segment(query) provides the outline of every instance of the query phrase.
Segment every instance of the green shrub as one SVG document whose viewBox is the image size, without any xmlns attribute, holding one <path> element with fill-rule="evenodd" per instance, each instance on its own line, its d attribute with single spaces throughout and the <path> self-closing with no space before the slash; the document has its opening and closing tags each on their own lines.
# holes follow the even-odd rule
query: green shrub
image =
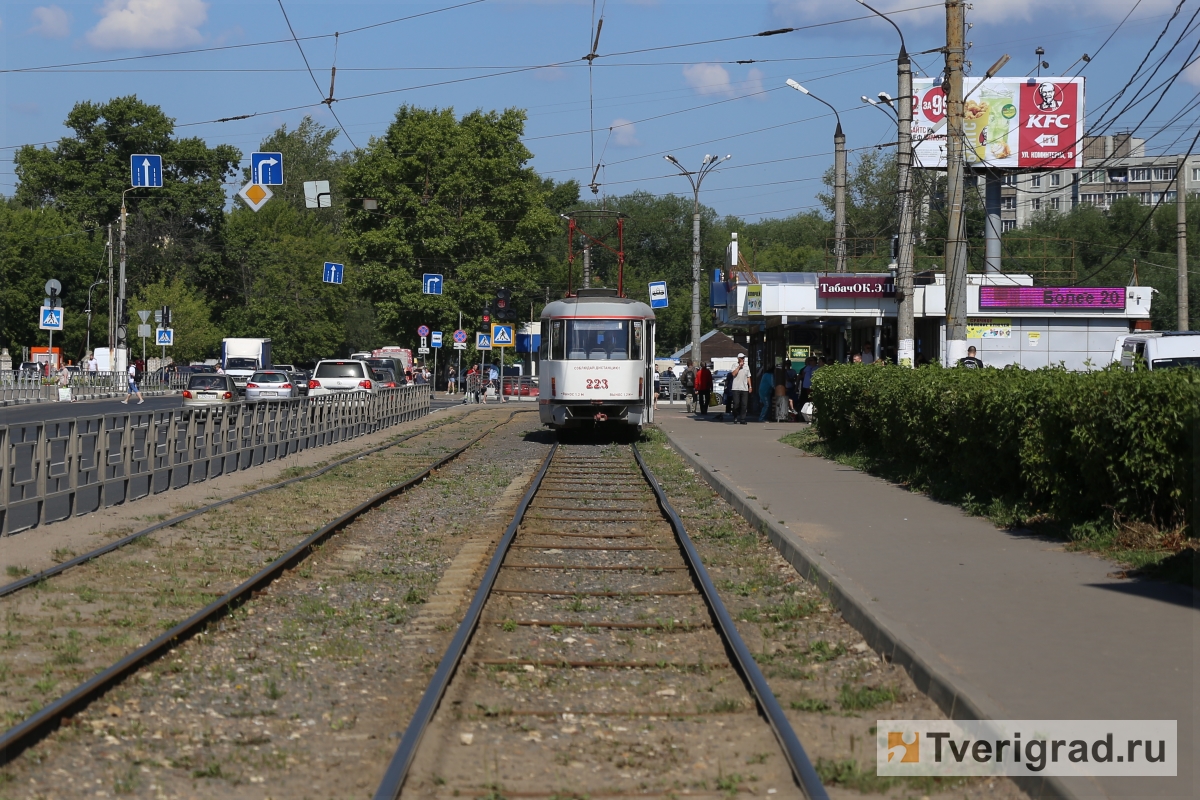
<svg viewBox="0 0 1200 800">
<path fill-rule="evenodd" d="M 1200 370 L 1128 371 L 1115 367 L 1085 373 L 1053 368 L 1030 371 L 1016 368 L 973 370 L 924 367 L 915 370 L 887 366 L 835 365 L 819 370 L 813 384 L 817 432 L 834 452 L 860 456 L 889 473 L 942 497 L 958 500 L 969 497 L 972 507 L 984 507 L 998 501 L 1061 520 L 1092 520 L 1112 515 L 1166 525 L 1192 518 L 1194 449 L 1200 396 Z"/>
</svg>

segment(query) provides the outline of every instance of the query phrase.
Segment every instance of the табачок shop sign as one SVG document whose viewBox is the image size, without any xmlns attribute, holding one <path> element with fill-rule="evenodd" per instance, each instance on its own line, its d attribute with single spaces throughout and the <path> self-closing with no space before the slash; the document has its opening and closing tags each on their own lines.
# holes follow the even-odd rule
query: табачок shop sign
<svg viewBox="0 0 1200 800">
<path fill-rule="evenodd" d="M 895 288 L 894 279 L 888 276 L 827 277 L 823 276 L 818 278 L 818 296 L 824 298 L 840 297 L 849 298 L 890 298 L 895 296 Z"/>
<path fill-rule="evenodd" d="M 1086 310 L 1124 311 L 1126 306 L 1125 288 L 1121 287 L 1042 287 L 981 286 L 979 308 Z"/>
<path fill-rule="evenodd" d="M 1053 169 L 1081 167 L 1084 124 L 1084 78 L 1018 78 L 1004 77 L 981 80 L 965 80 L 964 131 L 967 139 L 964 156 L 968 165 L 976 168 Z M 915 167 L 946 169 L 946 96 L 940 85 L 928 78 L 914 80 L 914 107 L 913 132 Z"/>
</svg>

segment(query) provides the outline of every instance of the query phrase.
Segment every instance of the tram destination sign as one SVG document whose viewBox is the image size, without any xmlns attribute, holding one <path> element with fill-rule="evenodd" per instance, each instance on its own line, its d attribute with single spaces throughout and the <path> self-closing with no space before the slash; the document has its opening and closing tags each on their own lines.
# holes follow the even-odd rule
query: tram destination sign
<svg viewBox="0 0 1200 800">
<path fill-rule="evenodd" d="M 895 286 L 894 279 L 890 276 L 866 276 L 836 277 L 820 276 L 818 280 L 818 296 L 824 298 L 888 298 L 895 297 Z"/>
<path fill-rule="evenodd" d="M 1126 307 L 1126 293 L 1124 287 L 1074 287 L 980 286 L 980 308 L 1087 310 L 1124 311 Z"/>
</svg>

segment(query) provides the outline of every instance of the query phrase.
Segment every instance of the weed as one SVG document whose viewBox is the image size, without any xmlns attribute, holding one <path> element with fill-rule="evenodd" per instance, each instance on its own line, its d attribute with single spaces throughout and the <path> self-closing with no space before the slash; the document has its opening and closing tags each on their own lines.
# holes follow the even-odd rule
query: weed
<svg viewBox="0 0 1200 800">
<path fill-rule="evenodd" d="M 501 626 L 505 632 L 512 632 L 516 631 L 518 626 L 515 621 L 510 619 L 504 621 Z"/>
<path fill-rule="evenodd" d="M 56 652 L 53 660 L 55 664 L 64 665 L 83 664 L 83 659 L 80 654 L 82 636 L 78 630 L 69 630 L 65 641 L 53 648 Z"/>
<path fill-rule="evenodd" d="M 15 565 L 8 565 L 6 568 L 6 573 L 9 577 L 16 578 L 20 578 L 29 575 L 30 571 L 27 567 Z"/>
<path fill-rule="evenodd" d="M 272 700 L 277 700 L 283 697 L 286 693 L 286 691 L 279 688 L 274 678 L 269 678 L 266 683 L 265 693 L 268 698 Z"/>
<path fill-rule="evenodd" d="M 830 705 L 824 701 L 811 698 L 806 698 L 799 701 L 792 701 L 790 704 L 791 709 L 796 710 L 810 712 L 825 712 L 830 710 Z"/>
<path fill-rule="evenodd" d="M 51 560 L 57 564 L 62 563 L 78 555 L 72 550 L 64 548 L 54 548 L 51 553 Z"/>
<path fill-rule="evenodd" d="M 562 625 L 551 625 L 551 632 L 555 635 L 559 635 L 563 633 L 564 629 Z"/>
<path fill-rule="evenodd" d="M 827 642 L 823 640 L 817 640 L 809 645 L 809 656 L 815 661 L 819 663 L 833 660 L 847 653 L 845 646 L 840 642 L 832 646 Z"/>
<path fill-rule="evenodd" d="M 734 773 L 729 775 L 719 775 L 716 780 L 716 788 L 727 793 L 731 796 L 736 795 L 743 778 L 739 773 Z"/>
<path fill-rule="evenodd" d="M 759 764 L 764 764 L 771 753 L 758 753 L 760 754 L 755 754 L 747 758 L 746 762 L 748 765 Z"/>
<path fill-rule="evenodd" d="M 88 603 L 94 602 L 99 596 L 99 594 L 96 590 L 86 586 L 83 586 L 76 592 L 81 602 Z"/>
<path fill-rule="evenodd" d="M 838 696 L 838 703 L 846 711 L 860 711 L 871 710 L 885 703 L 896 702 L 897 694 L 893 687 L 863 687 L 853 688 L 848 684 L 843 684 Z"/>
<path fill-rule="evenodd" d="M 212 761 L 205 768 L 193 770 L 192 774 L 194 778 L 208 778 L 219 779 L 225 777 L 220 762 Z"/>
<path fill-rule="evenodd" d="M 405 603 L 411 605 L 426 603 L 426 597 L 415 587 L 410 587 L 405 595 L 403 599 Z"/>
<path fill-rule="evenodd" d="M 712 709 L 713 713 L 733 713 L 742 710 L 743 704 L 740 700 L 732 698 L 725 698 L 717 701 L 713 704 Z"/>
<path fill-rule="evenodd" d="M 139 777 L 136 766 L 130 766 L 125 772 L 114 779 L 113 789 L 114 793 L 119 795 L 126 794 L 132 794 L 136 791 Z"/>
<path fill-rule="evenodd" d="M 43 677 L 33 684 L 33 688 L 41 694 L 46 695 L 53 691 L 58 682 L 52 678 L 52 672 L 48 669 Z"/>
<path fill-rule="evenodd" d="M 790 598 L 777 605 L 760 608 L 752 608 L 744 609 L 739 615 L 739 619 L 749 622 L 768 622 L 777 624 L 783 622 L 804 619 L 819 610 L 821 603 L 812 599 L 805 599 L 798 602 Z"/>
</svg>

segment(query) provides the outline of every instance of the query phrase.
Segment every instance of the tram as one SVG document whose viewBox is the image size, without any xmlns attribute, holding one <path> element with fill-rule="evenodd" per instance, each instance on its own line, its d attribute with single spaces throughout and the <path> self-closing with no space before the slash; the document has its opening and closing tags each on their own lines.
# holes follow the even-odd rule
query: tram
<svg viewBox="0 0 1200 800">
<path fill-rule="evenodd" d="M 642 425 L 653 421 L 654 395 L 655 314 L 647 304 L 621 296 L 618 289 L 582 288 L 564 298 L 547 304 L 540 317 L 539 382 L 539 409 L 541 422 L 560 432 L 599 427 L 623 428 L 630 433 L 640 431 Z"/>
</svg>

